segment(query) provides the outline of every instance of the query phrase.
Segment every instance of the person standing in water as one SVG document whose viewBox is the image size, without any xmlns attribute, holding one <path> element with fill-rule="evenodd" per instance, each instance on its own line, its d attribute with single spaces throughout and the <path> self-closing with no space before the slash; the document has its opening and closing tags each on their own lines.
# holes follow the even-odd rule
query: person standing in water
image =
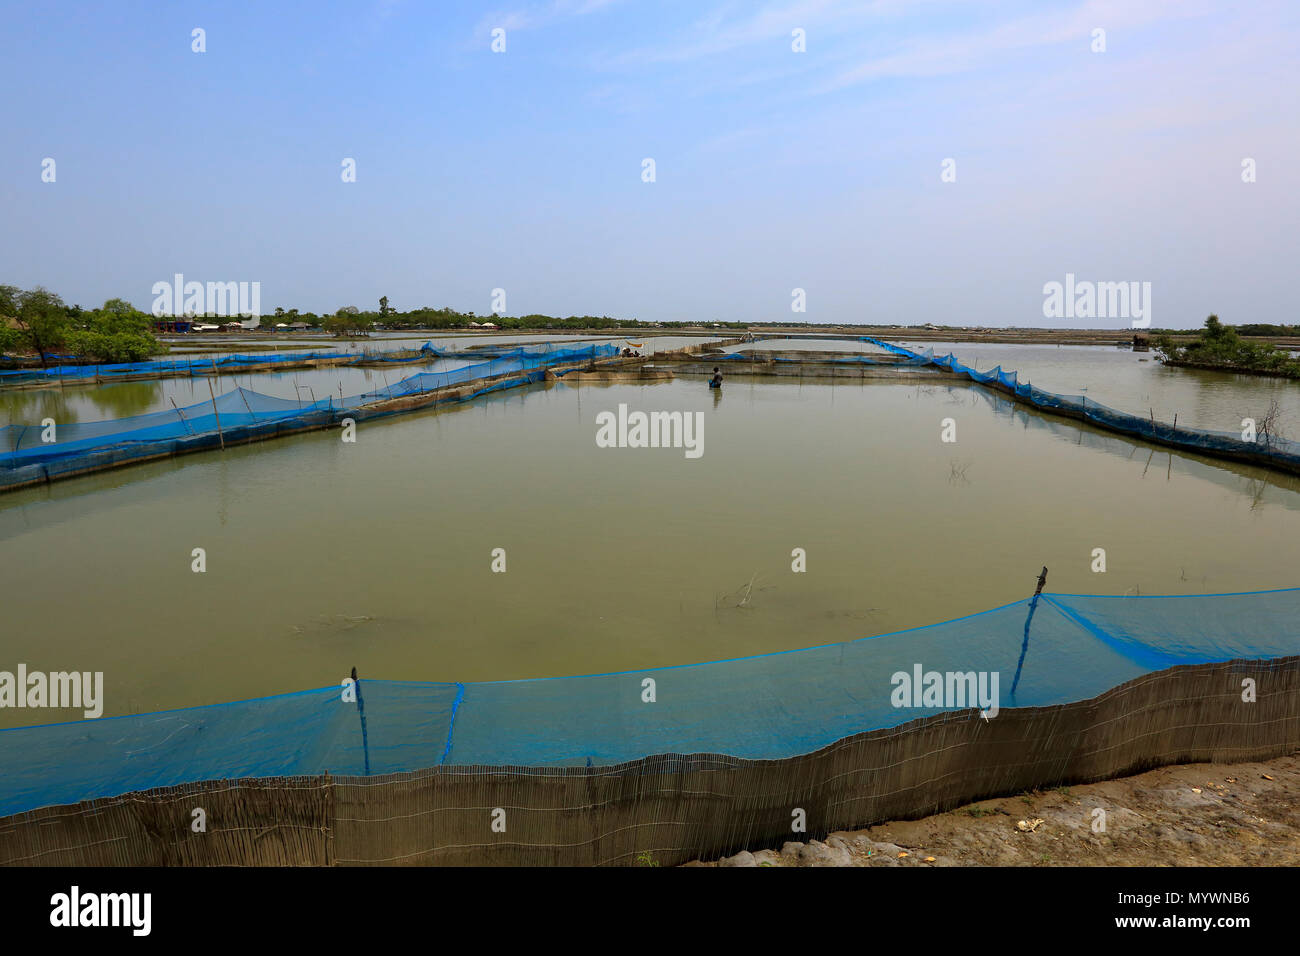
<svg viewBox="0 0 1300 956">
<path fill-rule="evenodd" d="M 714 367 L 712 377 L 709 382 L 709 388 L 720 388 L 723 380 L 718 367 Z"/>
</svg>

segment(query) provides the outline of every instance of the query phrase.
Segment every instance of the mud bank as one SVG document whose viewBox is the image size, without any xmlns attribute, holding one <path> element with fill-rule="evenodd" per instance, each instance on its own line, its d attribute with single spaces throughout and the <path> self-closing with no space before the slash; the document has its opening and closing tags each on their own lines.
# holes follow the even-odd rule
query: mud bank
<svg viewBox="0 0 1300 956">
<path fill-rule="evenodd" d="M 713 862 L 692 861 L 685 866 L 1290 866 L 1300 864 L 1300 756 L 1300 752 L 1268 761 L 1233 764 L 1181 764 L 1113 780 L 980 801 L 951 811 L 910 821 L 891 821 L 864 829 L 831 833 L 825 841 L 789 842 L 778 848 L 755 849 Z"/>
</svg>

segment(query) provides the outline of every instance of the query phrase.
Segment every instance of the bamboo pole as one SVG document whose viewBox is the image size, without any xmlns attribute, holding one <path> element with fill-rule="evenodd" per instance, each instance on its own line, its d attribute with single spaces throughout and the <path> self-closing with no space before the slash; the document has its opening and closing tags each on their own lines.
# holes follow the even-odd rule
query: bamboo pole
<svg viewBox="0 0 1300 956">
<path fill-rule="evenodd" d="M 1029 642 L 1030 626 L 1039 598 L 1045 584 L 1048 572 L 1048 568 L 1044 565 L 1038 578 L 1036 588 L 1030 603 L 1027 618 L 1025 624 L 1022 648 L 1010 693 L 1013 697 L 1021 675 L 1022 669 Z"/>
<path fill-rule="evenodd" d="M 215 393 L 210 379 L 209 383 L 212 404 L 216 418 L 221 448 L 224 452 L 224 437 L 220 421 L 219 413 L 215 401 Z"/>
<path fill-rule="evenodd" d="M 355 665 L 351 671 L 360 723 L 363 747 L 365 775 L 370 776 L 370 769 L 368 749 L 368 738 L 364 706 L 360 683 Z"/>
<path fill-rule="evenodd" d="M 194 434 L 183 414 L 175 402 L 174 398 L 169 398 L 187 431 L 191 434 Z"/>
</svg>

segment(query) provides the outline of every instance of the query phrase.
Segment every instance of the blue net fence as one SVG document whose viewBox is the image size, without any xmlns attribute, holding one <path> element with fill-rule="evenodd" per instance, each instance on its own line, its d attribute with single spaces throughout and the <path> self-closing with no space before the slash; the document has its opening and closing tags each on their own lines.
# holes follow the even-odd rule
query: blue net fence
<svg viewBox="0 0 1300 956">
<path fill-rule="evenodd" d="M 50 367 L 0 370 L 0 387 L 23 385 L 53 385 L 80 382 L 108 382 L 130 378 L 182 376 L 202 377 L 207 375 L 241 373 L 251 369 L 270 371 L 324 361 L 334 365 L 363 365 L 408 364 L 445 358 L 473 360 L 504 359 L 556 354 L 584 347 L 571 344 L 541 343 L 523 345 L 507 343 L 471 349 L 445 348 L 436 346 L 430 341 L 418 347 L 343 353 L 336 351 L 300 351 L 199 356 L 110 364 L 75 364 L 75 356 L 61 355 L 48 357 L 61 362 Z"/>
<path fill-rule="evenodd" d="M 700 357 L 700 361 L 745 362 L 758 362 L 778 364 L 807 364 L 811 362 L 816 364 L 883 366 L 893 368 L 913 366 L 922 366 L 930 364 L 930 359 L 924 356 L 904 357 L 901 362 L 894 358 L 887 359 L 868 355 L 851 355 L 837 356 L 813 355 L 806 358 L 779 355 L 765 356 L 756 351 L 747 354 L 733 353 L 705 355 Z"/>
<path fill-rule="evenodd" d="M 1028 382 L 1020 382 L 1016 371 L 1005 371 L 999 366 L 983 373 L 963 364 L 954 355 L 935 356 L 932 351 L 918 352 L 869 337 L 861 337 L 861 340 L 922 364 L 941 368 L 982 385 L 999 389 L 1036 408 L 1081 419 L 1105 429 L 1193 452 L 1250 461 L 1300 474 L 1300 443 L 1259 430 L 1253 441 L 1243 439 L 1242 433 L 1181 427 L 1111 408 L 1081 395 L 1064 395 L 1039 389 Z"/>
<path fill-rule="evenodd" d="M 220 356 L 193 356 L 184 358 L 113 364 L 62 364 L 51 367 L 0 371 L 0 386 L 39 384 L 53 385 L 83 381 L 111 381 L 129 378 L 156 376 L 161 377 L 181 375 L 196 376 L 241 372 L 255 367 L 273 370 L 278 366 L 291 367 L 319 360 L 334 360 L 341 364 L 410 362 L 413 357 L 425 356 L 431 361 L 439 356 L 438 351 L 428 342 L 418 350 L 343 354 L 336 351 L 303 351 L 256 354 L 235 354 Z"/>
<path fill-rule="evenodd" d="M 560 351 L 576 347 L 574 342 L 562 342 L 539 342 L 524 344 L 506 342 L 486 345 L 474 345 L 462 348 L 454 344 L 446 348 L 430 345 L 435 356 L 445 358 L 476 359 L 508 357 L 524 351 L 534 355 L 551 351 Z M 601 343 L 612 346 L 612 342 Z M 615 354 L 620 350 L 616 349 Z"/>
<path fill-rule="evenodd" d="M 896 726 L 924 717 L 979 709 L 993 722 L 1005 708 L 1035 708 L 1091 699 L 1121 683 L 1178 665 L 1240 660 L 1265 661 L 1300 654 L 1300 588 L 1240 594 L 1128 597 L 1044 593 L 1036 604 L 1025 645 L 1028 600 L 937 625 L 847 642 L 734 660 L 585 676 L 478 683 L 361 680 L 352 699 L 341 685 L 227 704 L 0 731 L 0 815 L 193 781 L 325 774 L 366 776 L 436 767 L 608 767 L 658 754 L 721 754 L 736 758 L 781 759 L 809 753 L 850 735 Z M 1014 693 L 1010 691 L 1022 652 L 1024 667 Z"/>
<path fill-rule="evenodd" d="M 618 352 L 612 344 L 536 350 L 518 348 L 493 359 L 443 371 L 414 374 L 383 388 L 351 396 L 335 395 L 309 402 L 278 398 L 240 387 L 207 401 L 167 411 L 96 422 L 54 424 L 52 428 L 38 423 L 17 423 L 0 428 L 0 488 L 55 478 L 120 462 L 218 445 L 227 440 L 242 440 L 338 422 L 344 417 L 374 417 L 366 407 L 387 400 L 412 396 L 487 379 L 476 395 L 502 386 L 490 383 L 493 378 L 527 376 L 529 381 L 539 380 L 549 367 L 612 357 Z"/>
</svg>

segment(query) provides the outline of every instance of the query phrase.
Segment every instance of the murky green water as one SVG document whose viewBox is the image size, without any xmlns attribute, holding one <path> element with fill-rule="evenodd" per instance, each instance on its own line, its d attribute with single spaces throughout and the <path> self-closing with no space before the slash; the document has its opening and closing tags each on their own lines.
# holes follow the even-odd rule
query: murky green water
<svg viewBox="0 0 1300 956">
<path fill-rule="evenodd" d="M 1300 484 L 1266 472 L 1181 456 L 1044 417 L 971 386 L 748 381 L 732 375 L 719 394 L 688 378 L 648 387 L 540 385 L 362 426 L 354 446 L 330 431 L 135 467 L 0 497 L 0 577 L 5 590 L 1 668 L 103 670 L 109 714 L 231 700 L 338 682 L 355 665 L 364 677 L 416 680 L 480 680 L 597 672 L 746 655 L 860 637 L 969 614 L 1027 596 L 1042 565 L 1050 566 L 1049 589 L 1064 592 L 1192 593 L 1292 586 L 1300 550 Z M 598 448 L 596 416 L 624 402 L 631 410 L 700 412 L 704 456 L 689 460 L 682 449 Z M 71 714 L 4 710 L 6 724 L 70 718 Z M 940 421 L 956 420 L 958 442 L 940 442 Z M 807 549 L 807 573 L 791 572 L 793 548 Z M 191 572 L 191 551 L 206 548 L 207 573 Z M 1093 548 L 1106 549 L 1108 572 L 1091 572 Z M 490 570 L 495 548 L 506 549 L 506 573 Z"/>
</svg>

